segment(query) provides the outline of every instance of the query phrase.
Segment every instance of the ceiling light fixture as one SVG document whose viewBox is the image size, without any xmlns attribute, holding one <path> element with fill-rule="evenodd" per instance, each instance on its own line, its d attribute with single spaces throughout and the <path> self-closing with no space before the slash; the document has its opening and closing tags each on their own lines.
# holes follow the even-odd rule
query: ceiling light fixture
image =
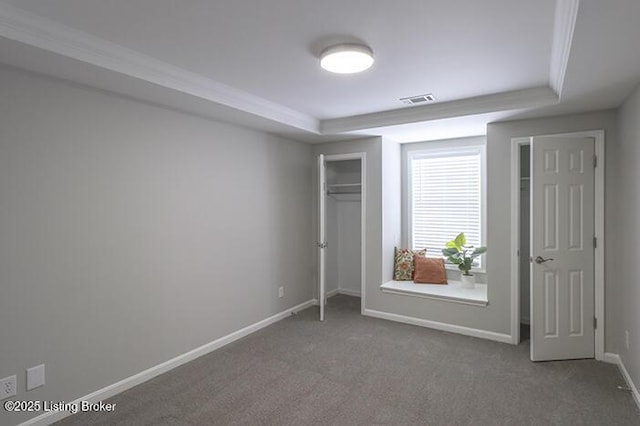
<svg viewBox="0 0 640 426">
<path fill-rule="evenodd" d="M 333 73 L 348 74 L 361 72 L 371 67 L 374 61 L 373 53 L 371 49 L 367 46 L 359 44 L 341 44 L 328 47 L 320 54 L 320 64 L 322 68 Z"/>
</svg>

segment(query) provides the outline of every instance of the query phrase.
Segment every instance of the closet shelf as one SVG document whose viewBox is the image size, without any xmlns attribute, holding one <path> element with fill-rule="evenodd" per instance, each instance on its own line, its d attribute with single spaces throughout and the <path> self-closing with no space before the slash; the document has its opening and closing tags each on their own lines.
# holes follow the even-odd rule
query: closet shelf
<svg viewBox="0 0 640 426">
<path fill-rule="evenodd" d="M 361 183 L 345 183 L 343 184 L 329 184 L 328 187 L 331 188 L 342 188 L 361 187 Z"/>
<path fill-rule="evenodd" d="M 329 184 L 327 190 L 327 195 L 350 194 L 361 194 L 361 183 L 345 183 L 343 184 Z"/>
</svg>

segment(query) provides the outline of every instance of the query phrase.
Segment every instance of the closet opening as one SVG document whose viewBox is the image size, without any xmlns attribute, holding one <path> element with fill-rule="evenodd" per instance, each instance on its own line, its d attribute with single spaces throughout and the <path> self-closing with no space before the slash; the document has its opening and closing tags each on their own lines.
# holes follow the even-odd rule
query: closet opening
<svg viewBox="0 0 640 426">
<path fill-rule="evenodd" d="M 353 154 L 327 155 L 321 157 L 320 165 L 324 173 L 324 182 L 321 186 L 320 196 L 322 200 L 319 204 L 321 208 L 321 230 L 320 235 L 324 235 L 319 244 L 320 255 L 324 258 L 320 265 L 321 270 L 319 291 L 322 320 L 331 309 L 331 297 L 341 295 L 360 298 L 359 302 L 362 310 L 365 285 L 365 213 L 366 209 L 364 184 L 365 166 L 364 152 Z M 324 309 L 328 302 L 328 311 Z"/>
<path fill-rule="evenodd" d="M 529 340 L 530 336 L 530 228 L 530 144 L 523 144 L 519 146 L 520 166 L 520 215 L 519 220 L 520 224 L 519 257 L 520 315 L 520 342 Z"/>
</svg>

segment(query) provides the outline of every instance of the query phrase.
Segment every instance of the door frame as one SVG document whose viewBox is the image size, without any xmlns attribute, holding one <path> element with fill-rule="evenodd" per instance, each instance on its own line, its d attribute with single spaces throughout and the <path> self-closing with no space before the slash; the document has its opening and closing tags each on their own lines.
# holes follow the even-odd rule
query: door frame
<svg viewBox="0 0 640 426">
<path fill-rule="evenodd" d="M 366 186 L 366 152 L 355 152 L 357 153 L 339 154 L 324 154 L 325 166 L 327 162 L 332 161 L 361 160 L 361 258 L 360 262 L 361 268 L 361 314 L 364 315 L 365 308 L 366 280 L 366 211 L 367 207 L 366 198 L 367 193 Z M 326 190 L 324 195 L 326 197 Z"/>
<path fill-rule="evenodd" d="M 511 139 L 511 254 L 510 258 L 511 272 L 511 329 L 512 343 L 517 345 L 520 341 L 520 275 L 519 258 L 520 236 L 520 146 L 531 144 L 533 137 L 549 136 L 556 137 L 594 137 L 597 162 L 595 170 L 594 195 L 595 200 L 594 213 L 595 236 L 598 244 L 594 250 L 594 289 L 595 299 L 594 304 L 597 323 L 594 340 L 595 360 L 604 360 L 605 326 L 605 278 L 604 274 L 605 232 L 605 223 L 604 219 L 605 203 L 605 136 L 604 129 L 587 131 L 552 134 L 533 135 L 526 137 L 516 137 Z"/>
</svg>

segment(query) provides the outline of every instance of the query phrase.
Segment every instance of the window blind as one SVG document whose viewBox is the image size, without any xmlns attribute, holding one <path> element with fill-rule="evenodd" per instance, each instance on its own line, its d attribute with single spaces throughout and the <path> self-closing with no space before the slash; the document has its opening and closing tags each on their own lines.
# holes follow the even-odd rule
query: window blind
<svg viewBox="0 0 640 426">
<path fill-rule="evenodd" d="M 481 238 L 481 200 L 482 194 L 481 177 L 481 154 L 479 150 L 454 151 L 420 154 L 412 157 L 410 166 L 411 190 L 412 244 L 414 249 L 427 248 L 430 256 L 441 255 L 441 251 L 447 241 L 452 240 L 459 232 L 464 232 L 469 245 L 480 246 Z"/>
</svg>

